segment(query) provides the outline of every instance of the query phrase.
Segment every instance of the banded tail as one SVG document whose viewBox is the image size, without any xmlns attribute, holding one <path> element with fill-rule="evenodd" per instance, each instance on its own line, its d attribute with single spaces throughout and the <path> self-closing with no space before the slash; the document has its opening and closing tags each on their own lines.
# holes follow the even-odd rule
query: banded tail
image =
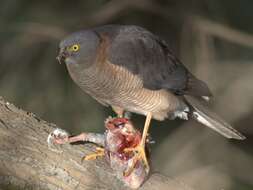
<svg viewBox="0 0 253 190">
<path fill-rule="evenodd" d="M 193 97 L 189 96 L 185 96 L 185 98 L 190 106 L 191 108 L 191 114 L 192 118 L 206 126 L 214 130 L 222 135 L 227 138 L 231 138 L 241 140 L 243 140 L 247 138 L 235 129 L 232 126 L 222 119 L 216 114 L 211 111 L 203 105 L 196 99 Z"/>
</svg>

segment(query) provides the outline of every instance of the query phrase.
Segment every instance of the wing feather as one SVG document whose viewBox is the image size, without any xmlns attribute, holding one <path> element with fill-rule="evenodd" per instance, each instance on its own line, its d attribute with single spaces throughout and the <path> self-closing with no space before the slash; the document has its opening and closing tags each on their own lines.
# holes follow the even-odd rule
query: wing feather
<svg viewBox="0 0 253 190">
<path fill-rule="evenodd" d="M 187 94 L 201 97 L 202 96 L 211 96 L 211 92 L 205 83 L 197 78 L 192 74 L 188 70 L 173 54 L 170 50 L 166 42 L 160 39 L 145 29 L 137 26 L 118 26 L 116 31 L 114 26 L 113 34 L 110 26 L 109 26 L 96 30 L 101 33 L 107 33 L 111 39 L 111 42 L 108 53 L 108 58 L 111 63 L 124 67 L 134 74 L 139 75 L 143 82 L 144 87 L 153 90 L 166 89 L 178 95 L 182 95 Z"/>
</svg>

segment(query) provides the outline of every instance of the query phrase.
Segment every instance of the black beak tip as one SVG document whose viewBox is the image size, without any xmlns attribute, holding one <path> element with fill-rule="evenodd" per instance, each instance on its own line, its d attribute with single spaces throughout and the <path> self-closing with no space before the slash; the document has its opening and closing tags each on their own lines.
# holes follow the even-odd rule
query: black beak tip
<svg viewBox="0 0 253 190">
<path fill-rule="evenodd" d="M 61 64 L 62 56 L 60 55 L 59 54 L 56 58 L 56 59 L 59 63 L 60 64 Z"/>
<path fill-rule="evenodd" d="M 68 55 L 66 51 L 64 50 L 66 49 L 59 49 L 59 52 L 57 58 L 56 56 L 56 60 L 61 64 L 63 62 L 64 63 L 66 58 L 67 58 Z"/>
</svg>

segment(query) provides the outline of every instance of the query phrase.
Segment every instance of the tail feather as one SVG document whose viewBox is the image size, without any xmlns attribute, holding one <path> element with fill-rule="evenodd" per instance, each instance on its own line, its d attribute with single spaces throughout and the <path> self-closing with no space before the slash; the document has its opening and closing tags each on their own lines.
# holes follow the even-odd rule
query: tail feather
<svg viewBox="0 0 253 190">
<path fill-rule="evenodd" d="M 191 112 L 191 116 L 196 120 L 206 126 L 214 130 L 222 135 L 227 138 L 231 138 L 241 140 L 245 139 L 246 137 L 242 135 L 242 134 L 232 127 L 232 126 L 222 119 L 216 114 L 212 112 L 207 108 L 204 105 L 200 104 L 198 100 L 193 97 L 189 96 L 185 96 L 185 98 L 191 107 L 192 108 Z"/>
</svg>

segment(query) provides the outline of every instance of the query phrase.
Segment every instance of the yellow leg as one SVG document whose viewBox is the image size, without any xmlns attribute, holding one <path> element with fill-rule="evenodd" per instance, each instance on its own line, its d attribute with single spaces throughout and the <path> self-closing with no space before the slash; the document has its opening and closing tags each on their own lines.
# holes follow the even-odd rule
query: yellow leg
<svg viewBox="0 0 253 190">
<path fill-rule="evenodd" d="M 140 143 L 137 147 L 131 148 L 127 148 L 123 151 L 127 152 L 131 152 L 130 151 L 137 153 L 136 154 L 133 159 L 134 159 L 132 166 L 130 166 L 124 174 L 125 176 L 129 175 L 134 168 L 136 163 L 138 160 L 142 160 L 144 164 L 147 173 L 148 173 L 150 169 L 149 166 L 145 151 L 146 138 L 148 134 L 148 129 L 149 131 L 150 124 L 152 117 L 152 113 L 149 112 L 146 117 L 144 128 L 142 135 L 142 138 Z"/>
<path fill-rule="evenodd" d="M 139 143 L 145 147 L 146 142 L 146 138 L 148 134 L 148 132 L 150 125 L 152 117 L 152 113 L 149 112 L 146 117 L 145 123 L 142 135 L 141 143 Z"/>
<path fill-rule="evenodd" d="M 116 106 L 112 106 L 112 108 L 119 118 L 122 118 L 124 115 L 124 109 L 121 108 Z"/>
<path fill-rule="evenodd" d="M 98 147 L 96 147 L 96 152 L 83 157 L 82 160 L 82 161 L 84 160 L 88 161 L 86 160 L 94 160 L 98 158 L 99 157 L 103 157 L 105 154 L 104 148 Z"/>
</svg>

